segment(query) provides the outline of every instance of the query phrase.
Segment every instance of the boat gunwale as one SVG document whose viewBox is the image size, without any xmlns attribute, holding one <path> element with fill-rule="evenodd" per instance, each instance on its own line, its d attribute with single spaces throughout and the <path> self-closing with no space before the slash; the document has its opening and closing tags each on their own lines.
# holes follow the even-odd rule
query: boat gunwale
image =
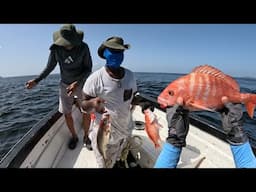
<svg viewBox="0 0 256 192">
<path fill-rule="evenodd" d="M 46 116 L 33 126 L 8 152 L 2 159 L 0 162 L 0 168 L 16 168 L 20 167 L 20 166 L 26 158 L 27 156 L 38 142 L 41 139 L 57 120 L 61 118 L 62 114 L 62 113 L 59 112 L 57 107 L 56 107 L 46 115 Z"/>
</svg>

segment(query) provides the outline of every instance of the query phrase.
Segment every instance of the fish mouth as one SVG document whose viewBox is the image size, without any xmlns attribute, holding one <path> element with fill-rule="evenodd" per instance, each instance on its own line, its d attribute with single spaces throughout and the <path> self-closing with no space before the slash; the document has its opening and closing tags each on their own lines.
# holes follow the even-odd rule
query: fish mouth
<svg viewBox="0 0 256 192">
<path fill-rule="evenodd" d="M 166 108 L 168 105 L 168 103 L 166 99 L 159 97 L 158 97 L 157 101 L 160 105 L 161 108 Z"/>
</svg>

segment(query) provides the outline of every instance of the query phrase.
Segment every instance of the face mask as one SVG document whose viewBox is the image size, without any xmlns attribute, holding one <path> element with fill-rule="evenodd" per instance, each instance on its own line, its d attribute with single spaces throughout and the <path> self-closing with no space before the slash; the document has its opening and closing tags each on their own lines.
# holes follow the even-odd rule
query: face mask
<svg viewBox="0 0 256 192">
<path fill-rule="evenodd" d="M 110 50 L 106 48 L 104 51 L 103 55 L 106 59 L 106 66 L 110 67 L 111 68 L 119 68 L 124 58 L 124 56 L 123 51 L 110 51 Z"/>
</svg>

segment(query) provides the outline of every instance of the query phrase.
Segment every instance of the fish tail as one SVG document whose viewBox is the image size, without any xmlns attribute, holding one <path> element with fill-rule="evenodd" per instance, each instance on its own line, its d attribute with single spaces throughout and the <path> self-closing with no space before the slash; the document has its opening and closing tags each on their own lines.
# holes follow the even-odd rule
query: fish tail
<svg viewBox="0 0 256 192">
<path fill-rule="evenodd" d="M 242 94 L 242 96 L 246 97 L 247 95 L 247 99 L 245 99 L 245 106 L 248 113 L 251 119 L 252 117 L 253 119 L 254 113 L 256 102 L 256 94 Z"/>
</svg>

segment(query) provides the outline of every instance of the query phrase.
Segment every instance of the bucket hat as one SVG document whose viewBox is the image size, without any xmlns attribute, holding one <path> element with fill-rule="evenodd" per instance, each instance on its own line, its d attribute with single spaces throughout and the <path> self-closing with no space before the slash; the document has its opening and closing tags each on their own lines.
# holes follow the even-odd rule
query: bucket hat
<svg viewBox="0 0 256 192">
<path fill-rule="evenodd" d="M 72 45 L 76 46 L 80 45 L 83 39 L 84 34 L 83 31 L 79 30 L 76 30 L 76 29 L 75 25 L 71 24 L 64 24 L 60 29 L 60 30 L 53 33 L 53 38 L 54 44 L 61 46 L 65 46 Z"/>
<path fill-rule="evenodd" d="M 103 57 L 103 53 L 106 47 L 107 48 L 108 48 L 116 50 L 125 50 L 130 48 L 130 45 L 128 44 L 124 44 L 124 42 L 122 38 L 120 37 L 114 36 L 107 39 L 107 40 L 102 43 L 98 49 L 98 54 L 101 58 L 105 59 L 104 55 Z"/>
</svg>

